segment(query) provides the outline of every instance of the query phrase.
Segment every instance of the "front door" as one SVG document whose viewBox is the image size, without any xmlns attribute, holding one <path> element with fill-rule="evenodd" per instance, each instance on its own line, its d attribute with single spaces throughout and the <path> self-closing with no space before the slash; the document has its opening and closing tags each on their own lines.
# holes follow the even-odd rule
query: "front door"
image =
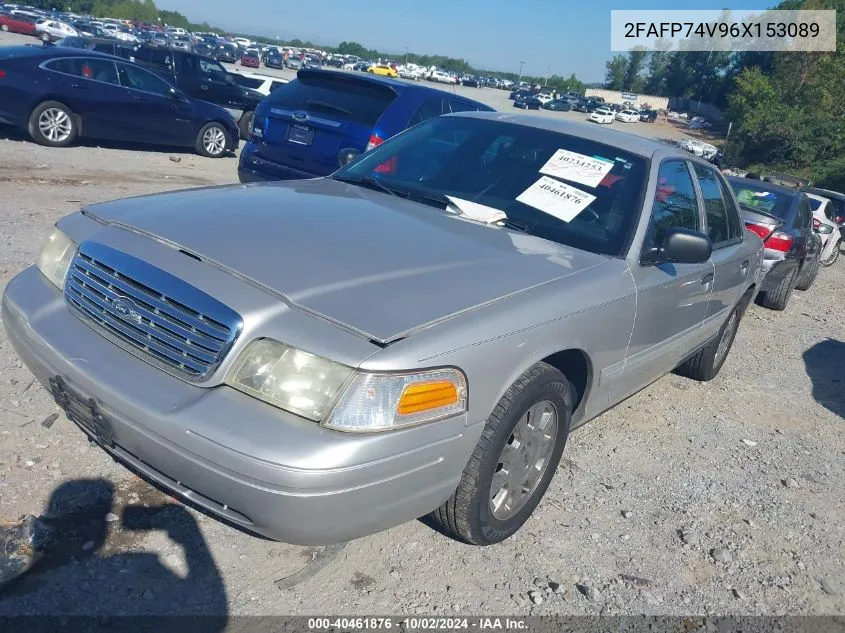
<svg viewBox="0 0 845 633">
<path fill-rule="evenodd" d="M 658 183 L 648 232 L 644 241 L 640 262 L 631 270 L 637 291 L 636 317 L 622 375 L 623 390 L 629 395 L 671 370 L 697 346 L 707 341 L 701 326 L 707 312 L 715 275 L 712 261 L 696 264 L 652 263 L 654 254 L 662 241 L 664 231 L 669 228 L 685 228 L 702 231 L 702 219 L 689 164 L 681 160 L 665 160 L 659 168 Z"/>
<path fill-rule="evenodd" d="M 120 80 L 127 94 L 129 115 L 126 119 L 128 125 L 131 125 L 137 137 L 132 140 L 160 144 L 191 145 L 194 140 L 193 105 L 185 99 L 171 93 L 171 85 L 153 73 L 131 63 L 118 63 Z"/>
</svg>

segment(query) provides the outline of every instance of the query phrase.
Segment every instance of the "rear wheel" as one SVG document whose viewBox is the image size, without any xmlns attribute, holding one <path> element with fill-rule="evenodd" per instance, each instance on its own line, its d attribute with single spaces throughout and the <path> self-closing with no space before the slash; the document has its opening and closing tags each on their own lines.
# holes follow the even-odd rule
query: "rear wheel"
<svg viewBox="0 0 845 633">
<path fill-rule="evenodd" d="M 787 305 L 793 289 L 797 271 L 792 271 L 794 272 L 785 278 L 772 290 L 760 293 L 759 298 L 759 303 L 764 307 L 773 310 L 780 311 L 784 310 Z"/>
<path fill-rule="evenodd" d="M 50 42 L 51 38 L 49 34 L 50 33 L 45 32 L 41 34 L 40 39 L 44 42 Z"/>
<path fill-rule="evenodd" d="M 744 300 L 739 306 L 735 307 L 720 330 L 719 334 L 704 347 L 676 368 L 675 373 L 702 382 L 712 380 L 718 374 L 728 355 L 734 341 L 743 312 L 744 306 Z"/>
<path fill-rule="evenodd" d="M 826 259 L 820 260 L 820 264 L 826 267 L 830 266 L 837 261 L 840 253 L 840 240 L 836 240 L 836 241 L 830 254 Z"/>
<path fill-rule="evenodd" d="M 494 409 L 464 470 L 462 478 L 453 496 L 432 514 L 432 518 L 443 530 L 456 539 L 475 545 L 489 545 L 503 541 L 518 531 L 531 515 L 543 496 L 557 468 L 568 436 L 572 407 L 572 388 L 566 377 L 547 363 L 538 363 L 522 375 L 508 390 Z"/>
<path fill-rule="evenodd" d="M 8 25 L 4 24 L 0 25 L 0 30 L 2 30 L 4 32 L 8 32 L 9 30 L 9 29 Z"/>
<path fill-rule="evenodd" d="M 212 122 L 205 125 L 198 134 L 195 146 L 196 151 L 201 155 L 213 158 L 218 158 L 224 155 L 227 150 L 227 132 L 220 123 Z"/>
<path fill-rule="evenodd" d="M 238 123 L 239 132 L 242 140 L 247 140 L 250 136 L 252 125 L 254 118 L 254 111 L 248 111 L 243 113 Z"/>
<path fill-rule="evenodd" d="M 31 138 L 37 143 L 52 147 L 63 147 L 72 143 L 76 138 L 78 131 L 75 116 L 69 108 L 60 102 L 52 101 L 47 101 L 38 105 L 31 113 L 28 124 L 28 131 Z"/>
<path fill-rule="evenodd" d="M 813 284 L 817 276 L 820 266 L 819 256 L 818 253 L 813 258 L 811 262 L 805 264 L 799 276 L 795 286 L 797 290 L 804 291 L 808 290 Z"/>
</svg>

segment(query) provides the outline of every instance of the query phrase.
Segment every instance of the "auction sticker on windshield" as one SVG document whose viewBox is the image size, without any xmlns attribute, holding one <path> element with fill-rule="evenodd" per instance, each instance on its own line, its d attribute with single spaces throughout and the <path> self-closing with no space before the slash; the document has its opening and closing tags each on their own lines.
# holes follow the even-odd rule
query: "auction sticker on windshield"
<svg viewBox="0 0 845 633">
<path fill-rule="evenodd" d="M 543 176 L 519 195 L 516 200 L 557 218 L 565 222 L 569 222 L 591 203 L 595 200 L 595 196 L 546 176 Z"/>
<path fill-rule="evenodd" d="M 572 181 L 592 187 L 597 187 L 601 181 L 613 168 L 615 162 L 597 157 L 591 157 L 559 148 L 546 163 L 538 170 L 543 174 Z"/>
</svg>

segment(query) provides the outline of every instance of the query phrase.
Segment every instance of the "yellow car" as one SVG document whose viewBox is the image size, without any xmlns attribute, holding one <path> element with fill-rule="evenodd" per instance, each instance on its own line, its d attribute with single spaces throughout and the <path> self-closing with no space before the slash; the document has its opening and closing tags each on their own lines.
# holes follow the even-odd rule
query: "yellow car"
<svg viewBox="0 0 845 633">
<path fill-rule="evenodd" d="M 368 68 L 367 72 L 382 76 L 398 78 L 398 73 L 393 67 L 385 65 L 373 65 Z"/>
</svg>

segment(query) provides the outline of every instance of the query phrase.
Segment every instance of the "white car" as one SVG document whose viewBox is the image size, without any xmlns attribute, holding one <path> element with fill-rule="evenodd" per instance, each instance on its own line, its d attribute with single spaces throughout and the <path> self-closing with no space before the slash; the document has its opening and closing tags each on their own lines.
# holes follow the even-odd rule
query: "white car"
<svg viewBox="0 0 845 633">
<path fill-rule="evenodd" d="M 277 77 L 255 73 L 243 72 L 231 72 L 236 83 L 240 86 L 254 90 L 266 96 L 282 85 L 286 84 L 288 80 Z"/>
<path fill-rule="evenodd" d="M 435 70 L 430 74 L 429 78 L 433 81 L 440 83 L 455 84 L 457 79 L 453 76 L 443 71 Z"/>
<path fill-rule="evenodd" d="M 589 120 L 601 124 L 612 124 L 615 118 L 614 112 L 606 108 L 598 108 L 589 115 Z"/>
<path fill-rule="evenodd" d="M 550 95 L 546 93 L 540 93 L 536 95 L 535 95 L 538 101 L 543 105 L 552 101 L 553 97 Z"/>
<path fill-rule="evenodd" d="M 841 235 L 839 227 L 836 223 L 835 210 L 833 205 L 829 199 L 809 192 L 805 192 L 810 201 L 813 212 L 813 229 L 818 233 L 822 243 L 822 247 L 819 257 L 819 261 L 822 266 L 830 266 L 839 258 Z"/>
<path fill-rule="evenodd" d="M 35 28 L 37 36 L 45 42 L 55 41 L 67 37 L 74 37 L 79 35 L 78 31 L 71 26 L 65 23 L 48 19 L 41 19 L 36 23 Z"/>
<path fill-rule="evenodd" d="M 179 27 L 167 27 L 163 32 L 173 35 L 188 35 L 187 31 L 183 28 Z"/>
<path fill-rule="evenodd" d="M 640 114 L 635 110 L 631 109 L 627 109 L 616 113 L 616 120 L 627 123 L 638 122 L 640 119 Z"/>
</svg>

